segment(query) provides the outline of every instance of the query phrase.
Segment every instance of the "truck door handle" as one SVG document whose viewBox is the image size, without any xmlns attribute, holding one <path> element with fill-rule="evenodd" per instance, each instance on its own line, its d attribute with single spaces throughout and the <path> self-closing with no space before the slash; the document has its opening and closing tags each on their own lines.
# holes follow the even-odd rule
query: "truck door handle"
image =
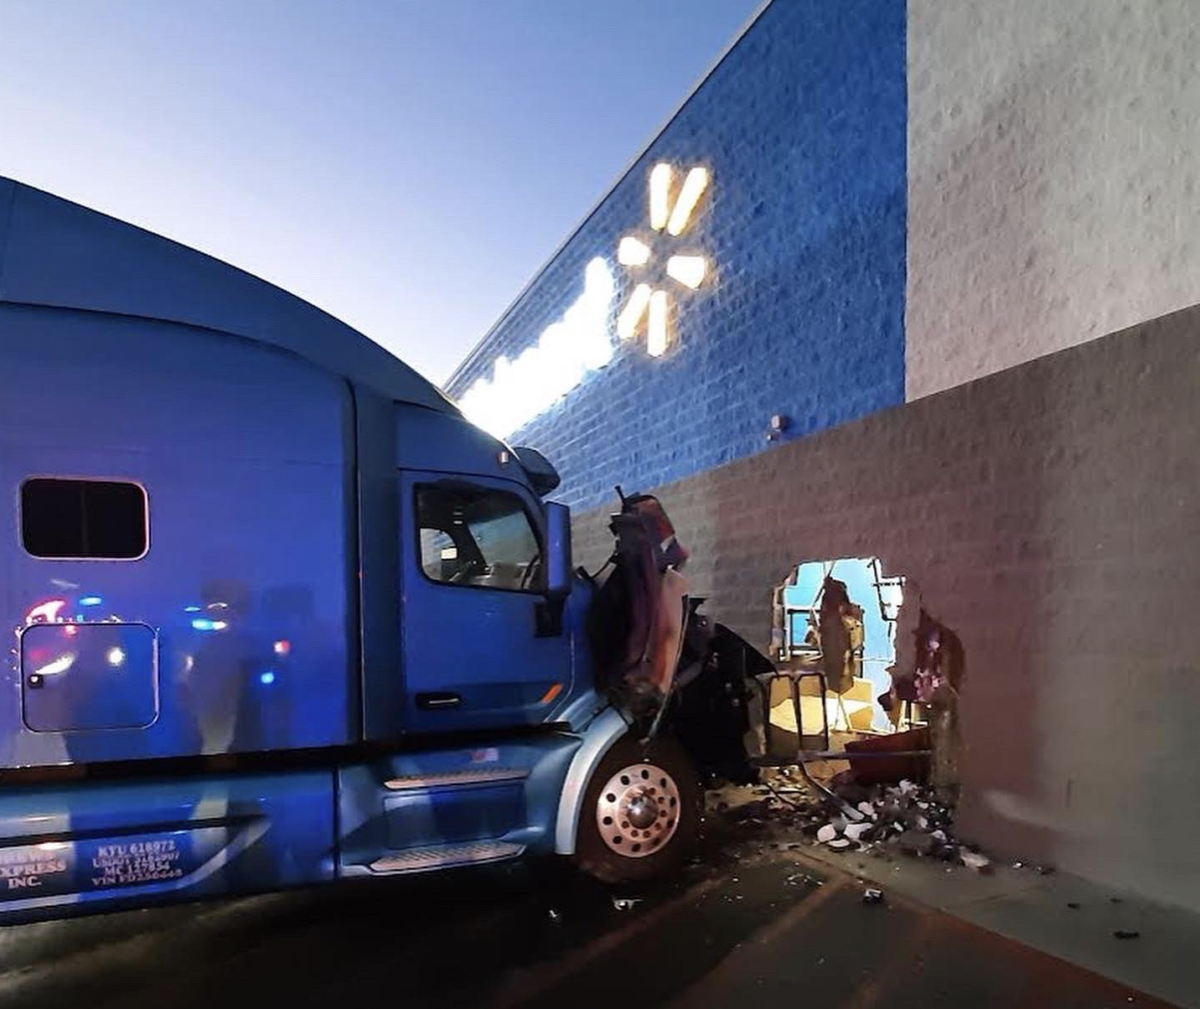
<svg viewBox="0 0 1200 1009">
<path fill-rule="evenodd" d="M 417 708 L 425 711 L 458 709 L 461 705 L 462 699 L 459 694 L 451 692 L 428 692 L 417 694 L 415 699 Z"/>
</svg>

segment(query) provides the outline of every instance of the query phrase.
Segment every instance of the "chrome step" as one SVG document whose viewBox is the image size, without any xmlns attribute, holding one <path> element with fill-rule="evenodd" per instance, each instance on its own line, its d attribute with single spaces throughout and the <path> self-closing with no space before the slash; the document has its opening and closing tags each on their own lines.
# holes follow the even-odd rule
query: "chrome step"
<svg viewBox="0 0 1200 1009">
<path fill-rule="evenodd" d="M 422 872 L 458 866 L 482 864 L 516 858 L 525 851 L 524 845 L 500 841 L 482 841 L 460 844 L 410 849 L 383 857 L 370 864 L 370 869 L 377 873 L 405 873 Z"/>
<path fill-rule="evenodd" d="M 390 790 L 399 791 L 440 787 L 450 787 L 524 780 L 529 774 L 528 770 L 521 769 L 493 767 L 401 776 L 387 780 L 384 786 Z"/>
</svg>

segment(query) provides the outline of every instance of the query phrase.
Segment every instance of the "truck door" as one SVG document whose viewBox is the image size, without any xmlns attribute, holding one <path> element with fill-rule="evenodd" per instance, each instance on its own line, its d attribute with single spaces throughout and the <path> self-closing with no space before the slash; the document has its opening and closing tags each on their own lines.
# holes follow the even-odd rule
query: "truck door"
<svg viewBox="0 0 1200 1009">
<path fill-rule="evenodd" d="M 569 693 L 572 674 L 571 642 L 546 593 L 546 538 L 542 509 L 526 488 L 515 482 L 498 479 L 403 471 L 401 475 L 401 613 L 406 696 L 405 723 L 410 731 L 433 732 L 523 725 L 544 721 L 556 698 Z"/>
</svg>

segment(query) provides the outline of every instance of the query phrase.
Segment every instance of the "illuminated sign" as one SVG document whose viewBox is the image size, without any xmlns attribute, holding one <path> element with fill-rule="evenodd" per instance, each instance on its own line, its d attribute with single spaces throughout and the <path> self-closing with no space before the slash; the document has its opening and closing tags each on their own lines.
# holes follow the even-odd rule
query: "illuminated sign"
<svg viewBox="0 0 1200 1009">
<path fill-rule="evenodd" d="M 709 172 L 703 167 L 692 167 L 675 193 L 675 172 L 670 165 L 661 162 L 651 171 L 649 179 L 649 213 L 651 230 L 674 237 L 681 237 L 693 218 L 693 214 L 709 183 Z M 652 282 L 640 282 L 635 285 L 617 320 L 617 334 L 623 340 L 633 340 L 645 323 L 647 353 L 655 357 L 661 356 L 670 347 L 669 290 Z M 665 261 L 665 273 L 668 278 L 691 290 L 698 289 L 708 272 L 707 260 L 701 255 L 684 253 L 668 255 Z M 634 235 L 627 235 L 620 240 L 617 252 L 618 262 L 632 271 L 639 271 L 654 262 L 654 253 L 649 243 Z"/>
<path fill-rule="evenodd" d="M 615 288 L 611 271 L 603 258 L 595 258 L 586 266 L 584 290 L 559 321 L 545 328 L 538 342 L 511 361 L 504 357 L 496 359 L 491 380 L 478 379 L 458 402 L 466 418 L 498 438 L 506 437 L 556 402 L 582 381 L 587 372 L 603 366 L 611 360 L 615 349 L 608 327 Z"/>
<path fill-rule="evenodd" d="M 513 360 L 501 356 L 494 363 L 491 378 L 479 378 L 458 401 L 465 416 L 473 423 L 497 437 L 506 438 L 578 386 L 588 373 L 610 362 L 615 349 L 610 326 L 616 285 L 608 263 L 599 257 L 589 261 L 584 273 L 584 290 L 559 320 L 545 329 L 537 342 Z M 657 257 L 651 243 L 659 243 L 654 236 L 625 235 L 617 246 L 617 262 L 635 273 L 635 282 L 616 320 L 616 336 L 630 342 L 645 326 L 647 354 L 659 358 L 668 348 L 671 341 L 669 291 L 673 284 L 695 291 L 709 274 L 707 258 L 688 250 Z M 657 164 L 649 176 L 649 214 L 651 231 L 674 238 L 681 236 L 693 220 L 694 212 L 709 184 L 709 170 L 693 166 L 676 188 L 675 171 L 669 164 Z"/>
</svg>

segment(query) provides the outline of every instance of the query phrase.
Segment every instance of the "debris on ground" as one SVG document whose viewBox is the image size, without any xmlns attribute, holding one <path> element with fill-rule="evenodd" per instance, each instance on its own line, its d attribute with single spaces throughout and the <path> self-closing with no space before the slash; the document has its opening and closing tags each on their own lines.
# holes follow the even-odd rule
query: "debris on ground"
<svg viewBox="0 0 1200 1009">
<path fill-rule="evenodd" d="M 982 874 L 992 873 L 997 865 L 976 844 L 963 842 L 955 833 L 955 806 L 934 788 L 911 778 L 876 783 L 844 770 L 820 781 L 798 766 L 764 769 L 761 783 L 751 791 L 714 791 L 710 808 L 725 806 L 724 821 L 766 830 L 767 847 L 782 852 L 818 845 L 828 850 L 893 861 L 901 857 L 936 860 L 945 863 L 948 874 L 958 865 Z M 999 864 L 1017 869 L 1030 869 L 1042 876 L 1055 872 L 1053 866 L 1018 860 Z"/>
<path fill-rule="evenodd" d="M 562 912 L 554 908 L 548 908 L 548 917 L 551 922 L 557 924 L 561 923 L 563 919 Z"/>
<path fill-rule="evenodd" d="M 612 899 L 612 906 L 618 911 L 626 912 L 634 909 L 641 902 L 641 898 L 630 898 L 613 896 Z"/>
<path fill-rule="evenodd" d="M 840 799 L 848 803 L 856 799 L 855 810 L 864 817 L 860 822 L 843 824 L 836 819 L 831 823 L 838 828 L 835 834 L 817 832 L 817 841 L 825 844 L 838 835 L 852 844 L 835 846 L 875 854 L 896 851 L 919 857 L 934 857 L 949 862 L 959 861 L 960 846 L 953 836 L 954 809 L 939 799 L 932 789 L 907 779 L 895 785 L 862 785 L 843 773 L 834 780 L 834 790 Z M 810 808 L 814 813 L 823 811 L 819 796 L 810 799 Z"/>
<path fill-rule="evenodd" d="M 1067 902 L 1066 907 L 1073 910 L 1078 910 L 1081 906 L 1079 902 L 1075 902 Z"/>
<path fill-rule="evenodd" d="M 869 888 L 864 891 L 862 900 L 864 904 L 878 904 L 883 903 L 884 895 L 882 890 L 875 888 Z"/>
<path fill-rule="evenodd" d="M 896 785 L 864 786 L 843 775 L 836 776 L 831 790 L 839 804 L 835 810 L 819 791 L 789 787 L 785 821 L 789 820 L 802 828 L 811 824 L 810 834 L 817 834 L 823 825 L 833 824 L 839 833 L 857 840 L 877 840 L 872 831 L 880 824 L 891 830 L 899 823 L 898 834 L 909 828 L 929 833 L 938 843 L 949 843 L 954 809 L 937 798 L 931 789 L 908 780 Z M 767 800 L 772 807 L 780 803 L 780 788 L 772 788 L 773 801 Z M 855 816 L 843 815 L 847 806 Z M 771 816 L 772 822 L 778 822 L 779 816 Z"/>
<path fill-rule="evenodd" d="M 1128 930 L 1118 929 L 1113 931 L 1113 936 L 1118 939 L 1136 939 L 1140 937 L 1140 932 L 1135 930 Z"/>
<path fill-rule="evenodd" d="M 824 886 L 824 881 L 803 872 L 798 872 L 787 876 L 785 882 L 789 885 L 796 885 L 803 884 L 807 885 Z"/>
<path fill-rule="evenodd" d="M 959 856 L 964 865 L 977 871 L 982 872 L 990 869 L 991 865 L 990 859 L 980 853 L 964 849 L 962 849 Z"/>
<path fill-rule="evenodd" d="M 897 846 L 906 853 L 924 856 L 930 855 L 938 842 L 931 835 L 919 829 L 909 828 L 903 830 L 896 839 Z"/>
<path fill-rule="evenodd" d="M 771 815 L 772 811 L 769 800 L 761 799 L 729 809 L 728 814 L 729 818 L 734 821 L 761 820 Z"/>
<path fill-rule="evenodd" d="M 874 829 L 874 825 L 870 823 L 847 824 L 844 830 L 844 836 L 848 839 L 855 842 L 861 841 L 863 837 Z"/>
</svg>

